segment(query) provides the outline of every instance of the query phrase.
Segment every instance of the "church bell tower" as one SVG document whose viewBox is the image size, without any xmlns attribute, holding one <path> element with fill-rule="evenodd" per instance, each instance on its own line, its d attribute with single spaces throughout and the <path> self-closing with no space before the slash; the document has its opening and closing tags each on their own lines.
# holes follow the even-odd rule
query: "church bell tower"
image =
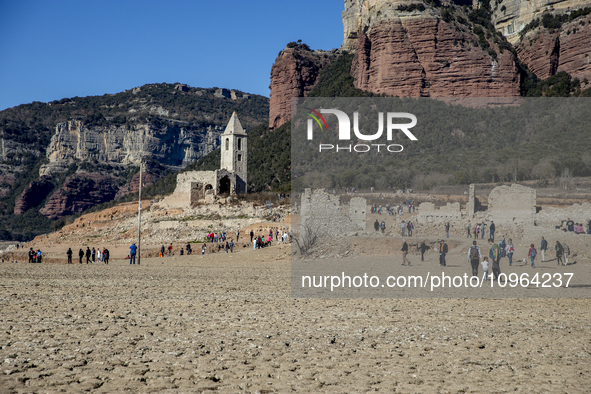
<svg viewBox="0 0 591 394">
<path fill-rule="evenodd" d="M 234 112 L 224 132 L 220 137 L 221 157 L 221 163 L 220 168 L 232 172 L 236 175 L 236 193 L 246 193 L 247 189 L 247 135 L 241 125 L 236 113 Z"/>
</svg>

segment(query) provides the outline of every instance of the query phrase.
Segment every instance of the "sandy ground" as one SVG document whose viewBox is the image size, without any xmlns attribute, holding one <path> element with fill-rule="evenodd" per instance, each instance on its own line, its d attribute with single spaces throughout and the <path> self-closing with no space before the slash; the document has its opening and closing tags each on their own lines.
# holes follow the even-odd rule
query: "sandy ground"
<svg viewBox="0 0 591 394">
<path fill-rule="evenodd" d="M 222 253 L 164 258 L 144 258 L 141 265 L 130 266 L 125 260 L 112 260 L 110 265 L 0 263 L 0 363 L 0 393 L 59 392 L 243 392 L 248 393 L 299 392 L 357 392 L 382 391 L 403 393 L 536 392 L 589 393 L 591 388 L 591 310 L 588 299 L 296 299 L 290 295 L 290 245 L 232 254 Z"/>
</svg>

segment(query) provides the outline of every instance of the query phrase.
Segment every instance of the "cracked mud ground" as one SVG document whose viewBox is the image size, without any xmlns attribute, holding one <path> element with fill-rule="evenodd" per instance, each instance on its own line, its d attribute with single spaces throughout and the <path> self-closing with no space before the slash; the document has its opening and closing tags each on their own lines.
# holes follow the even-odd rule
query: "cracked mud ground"
<svg viewBox="0 0 591 394">
<path fill-rule="evenodd" d="M 530 392 L 589 392 L 591 385 L 591 310 L 587 299 L 299 299 L 290 298 L 289 247 L 229 254 L 142 259 L 142 266 L 132 266 L 121 260 L 108 265 L 2 263 L 0 267 L 0 363 L 0 393 L 65 392 L 242 392 L 246 393 L 301 392 L 362 392 L 377 391 L 407 393 Z"/>
</svg>

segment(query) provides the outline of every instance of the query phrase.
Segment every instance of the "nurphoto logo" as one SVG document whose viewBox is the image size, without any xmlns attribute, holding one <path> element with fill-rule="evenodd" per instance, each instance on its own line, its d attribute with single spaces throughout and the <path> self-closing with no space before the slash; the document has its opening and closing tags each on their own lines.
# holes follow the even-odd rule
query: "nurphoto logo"
<svg viewBox="0 0 591 394">
<path fill-rule="evenodd" d="M 332 114 L 336 116 L 338 121 L 338 139 L 341 141 L 351 141 L 351 124 L 350 117 L 343 111 L 336 109 L 321 109 L 318 111 L 311 108 L 304 108 L 311 112 L 305 112 L 310 118 L 307 122 L 307 140 L 313 140 L 315 122 L 321 131 L 328 130 L 328 126 L 326 121 L 322 114 Z M 393 132 L 397 130 L 402 131 L 411 141 L 417 141 L 417 137 L 409 130 L 418 124 L 416 116 L 410 113 L 400 112 L 386 112 L 386 137 L 387 141 L 392 141 Z M 394 153 L 402 152 L 404 148 L 401 144 L 388 144 L 380 143 L 348 145 L 343 145 L 323 143 L 319 145 L 319 152 L 335 150 L 337 152 L 342 151 L 363 153 L 368 152 L 373 149 L 379 152 L 384 147 L 386 151 Z M 384 112 L 378 112 L 378 130 L 373 134 L 364 134 L 360 131 L 359 122 L 359 112 L 353 112 L 353 131 L 357 139 L 365 141 L 375 141 L 382 137 L 384 130 Z M 398 123 L 400 119 L 406 119 L 411 122 Z"/>
</svg>

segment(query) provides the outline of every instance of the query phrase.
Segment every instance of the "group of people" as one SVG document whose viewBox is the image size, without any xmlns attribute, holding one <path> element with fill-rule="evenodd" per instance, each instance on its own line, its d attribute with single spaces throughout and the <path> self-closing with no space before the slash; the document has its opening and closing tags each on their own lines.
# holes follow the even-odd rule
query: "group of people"
<svg viewBox="0 0 591 394">
<path fill-rule="evenodd" d="M 562 221 L 560 226 L 555 227 L 562 230 L 565 232 L 573 232 L 577 234 L 591 234 L 591 219 L 587 220 L 586 229 L 584 227 L 583 223 L 576 223 L 568 217 L 567 220 Z"/>
<path fill-rule="evenodd" d="M 290 241 L 293 233 L 288 234 L 288 233 L 284 231 L 280 233 L 277 229 L 274 233 L 272 229 L 270 229 L 268 235 L 260 235 L 255 238 L 254 233 L 251 229 L 250 234 L 250 238 L 253 245 L 253 249 L 258 249 L 269 246 L 271 245 L 273 240 L 273 235 L 275 237 L 275 241 L 280 241 L 285 245 L 288 241 L 288 237 Z"/>
<path fill-rule="evenodd" d="M 42 253 L 39 249 L 36 251 L 31 247 L 28 252 L 28 259 L 29 263 L 41 263 L 42 261 Z"/>
<path fill-rule="evenodd" d="M 110 256 L 110 251 L 106 248 L 100 249 L 102 248 L 95 249 L 93 246 L 92 251 L 88 246 L 85 252 L 83 249 L 79 249 L 78 256 L 79 254 L 79 263 L 82 264 L 83 262 L 83 258 L 86 257 L 86 263 L 91 264 L 97 262 L 103 262 L 104 264 L 108 264 Z M 70 247 L 67 252 L 68 263 L 71 264 L 73 252 Z"/>
<path fill-rule="evenodd" d="M 486 234 L 486 223 L 482 222 L 483 223 L 477 223 L 473 226 L 469 221 L 466 228 L 467 238 L 473 238 L 477 239 L 479 238 L 484 239 Z M 494 221 L 491 220 L 491 223 L 489 227 L 489 237 L 487 238 L 494 240 L 496 228 Z M 445 227 L 446 227 L 446 234 L 449 239 L 449 223 L 447 223 Z"/>
<path fill-rule="evenodd" d="M 487 254 L 483 254 L 475 239 L 468 250 L 467 257 L 470 263 L 473 276 L 478 276 L 479 266 L 482 266 L 484 273 L 484 280 L 488 280 L 489 267 L 494 275 L 494 281 L 501 275 L 500 262 L 501 258 L 508 257 L 510 267 L 513 263 L 513 257 L 515 252 L 515 248 L 511 238 L 506 243 L 505 238 L 499 243 L 495 243 L 493 238 L 488 238 L 489 249 Z M 570 252 L 568 245 L 557 240 L 554 249 L 556 253 L 557 264 L 567 265 Z M 446 267 L 446 256 L 448 252 L 448 246 L 443 239 L 439 241 L 438 249 L 440 266 Z M 407 242 L 403 238 L 402 255 L 402 265 L 410 265 L 407 256 L 409 249 Z M 535 259 L 538 253 L 534 245 L 532 243 L 527 255 L 531 262 L 531 267 L 535 269 Z M 548 249 L 548 243 L 543 236 L 540 247 L 542 258 L 542 263 L 546 261 L 545 253 Z M 426 243 L 426 241 L 422 241 L 419 247 L 421 255 L 421 261 L 424 261 L 424 254 L 429 248 Z"/>
<path fill-rule="evenodd" d="M 504 238 L 499 244 L 495 243 L 493 239 L 488 238 L 489 248 L 488 255 L 483 254 L 475 239 L 467 252 L 467 258 L 471 266 L 472 276 L 478 277 L 479 266 L 482 266 L 484 280 L 488 280 L 489 269 L 491 269 L 494 277 L 493 280 L 498 280 L 501 273 L 500 264 L 501 258 L 508 257 L 510 266 L 512 265 L 515 249 L 511 238 L 506 243 Z"/>
<path fill-rule="evenodd" d="M 554 247 L 557 265 L 561 264 L 566 265 L 568 264 L 568 259 L 570 255 L 570 249 L 566 242 L 561 243 L 557 239 Z M 540 248 L 541 257 L 543 262 L 547 261 L 545 254 L 548 249 L 548 242 L 542 235 L 541 239 Z M 537 255 L 537 251 L 533 243 L 531 245 L 528 253 L 528 257 L 531 261 L 531 266 L 534 267 L 535 263 L 535 258 Z"/>
</svg>

